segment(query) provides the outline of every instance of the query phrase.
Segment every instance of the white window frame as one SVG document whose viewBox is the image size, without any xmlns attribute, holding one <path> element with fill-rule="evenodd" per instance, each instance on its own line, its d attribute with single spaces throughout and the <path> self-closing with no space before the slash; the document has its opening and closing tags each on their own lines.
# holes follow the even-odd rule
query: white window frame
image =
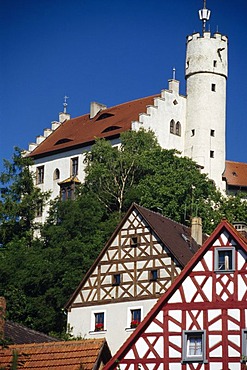
<svg viewBox="0 0 247 370">
<path fill-rule="evenodd" d="M 141 312 L 141 318 L 140 322 L 142 322 L 143 318 L 143 307 L 141 306 L 135 306 L 131 307 L 128 307 L 127 316 L 127 323 L 126 328 L 131 330 L 135 330 L 135 328 L 131 328 L 131 320 L 132 314 L 131 316 L 131 311 L 136 310 L 140 310 Z"/>
<path fill-rule="evenodd" d="M 98 334 L 105 333 L 107 329 L 106 326 L 107 321 L 106 320 L 106 310 L 103 310 L 99 309 L 97 310 L 93 310 L 91 313 L 91 323 L 90 328 L 91 326 L 90 334 L 96 334 L 94 333 Z M 100 331 L 95 331 L 95 314 L 99 314 L 102 313 L 104 314 L 104 330 Z"/>
<path fill-rule="evenodd" d="M 214 268 L 215 272 L 220 273 L 231 273 L 235 271 L 235 247 L 216 247 L 214 253 Z M 232 268 L 226 269 L 219 269 L 219 252 L 225 252 L 223 251 L 228 252 L 230 251 L 232 255 Z"/>
<path fill-rule="evenodd" d="M 204 330 L 184 330 L 183 333 L 182 355 L 182 361 L 183 363 L 194 362 L 199 362 L 203 363 L 207 362 L 206 359 L 206 331 Z M 188 354 L 189 346 L 189 339 L 194 336 L 201 336 L 201 344 L 202 354 L 200 355 L 190 355 Z"/>
</svg>

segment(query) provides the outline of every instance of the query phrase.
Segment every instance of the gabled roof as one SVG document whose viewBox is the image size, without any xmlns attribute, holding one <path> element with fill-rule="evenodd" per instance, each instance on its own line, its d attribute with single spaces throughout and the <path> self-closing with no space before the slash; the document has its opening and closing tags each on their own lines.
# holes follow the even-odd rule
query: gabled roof
<svg viewBox="0 0 247 370">
<path fill-rule="evenodd" d="M 125 103 L 106 109 L 98 113 L 92 120 L 88 114 L 71 119 L 62 124 L 40 144 L 33 150 L 30 156 L 34 158 L 41 157 L 53 153 L 61 152 L 76 148 L 93 144 L 96 138 L 109 138 L 118 137 L 123 132 L 131 129 L 131 122 L 139 120 L 139 114 L 146 113 L 146 107 L 149 105 L 153 105 L 153 100 L 157 95 L 147 97 Z"/>
<path fill-rule="evenodd" d="M 148 314 L 135 330 L 133 333 L 107 364 L 104 368 L 104 370 L 110 370 L 116 368 L 116 363 L 122 359 L 130 349 L 132 346 L 142 334 L 157 315 L 169 299 L 176 291 L 182 283 L 187 277 L 201 258 L 204 255 L 214 242 L 224 230 L 228 231 L 228 232 L 243 249 L 247 254 L 247 244 L 241 236 L 232 225 L 225 220 L 223 220 L 217 227 L 211 235 L 203 245 L 196 253 L 177 278 L 167 291 L 163 294 Z"/>
<path fill-rule="evenodd" d="M 89 340 L 84 339 L 84 340 L 61 342 L 57 342 L 20 345 L 21 346 L 12 345 L 4 349 L 0 349 L 0 367 L 5 368 L 10 368 L 11 363 L 12 363 L 13 351 L 17 352 L 18 356 L 18 369 L 28 369 L 43 370 L 47 369 L 58 370 L 64 369 L 65 370 L 78 370 L 82 369 L 87 370 L 96 370 L 100 368 L 101 363 L 105 364 L 111 357 L 110 351 L 106 342 L 105 339 L 99 339 Z"/>
<path fill-rule="evenodd" d="M 73 294 L 65 306 L 68 310 L 69 308 L 91 274 L 97 266 L 121 228 L 128 218 L 131 213 L 136 209 L 167 249 L 171 255 L 180 265 L 183 268 L 190 260 L 199 247 L 195 241 L 191 237 L 189 228 L 166 217 L 160 214 L 147 209 L 134 203 L 133 203 L 124 217 L 117 227 L 105 246 Z"/>
<path fill-rule="evenodd" d="M 226 161 L 226 163 L 225 170 L 223 174 L 223 179 L 225 179 L 228 185 L 240 187 L 247 187 L 247 163 L 230 161 Z"/>
<path fill-rule="evenodd" d="M 56 341 L 56 339 L 43 333 L 30 329 L 20 324 L 12 322 L 7 320 L 4 325 L 4 337 L 8 343 L 9 342 L 16 344 L 38 343 L 47 342 L 52 342 Z"/>
</svg>

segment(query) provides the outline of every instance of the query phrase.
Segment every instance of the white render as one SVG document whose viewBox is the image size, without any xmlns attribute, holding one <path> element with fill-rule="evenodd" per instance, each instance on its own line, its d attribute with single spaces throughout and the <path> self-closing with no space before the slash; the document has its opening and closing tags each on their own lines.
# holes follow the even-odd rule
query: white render
<svg viewBox="0 0 247 370">
<path fill-rule="evenodd" d="M 121 302 L 103 305 L 94 305 L 86 307 L 82 307 L 74 308 L 68 312 L 68 320 L 70 328 L 73 332 L 73 337 L 81 337 L 86 339 L 101 338 L 106 338 L 108 344 L 112 354 L 114 354 L 135 329 L 130 328 L 130 309 L 140 308 L 142 311 L 143 319 L 157 301 L 158 300 L 152 299 L 147 300 L 143 300 L 126 302 Z M 97 332 L 94 331 L 94 313 L 98 312 L 104 312 L 105 316 L 105 330 Z"/>
</svg>

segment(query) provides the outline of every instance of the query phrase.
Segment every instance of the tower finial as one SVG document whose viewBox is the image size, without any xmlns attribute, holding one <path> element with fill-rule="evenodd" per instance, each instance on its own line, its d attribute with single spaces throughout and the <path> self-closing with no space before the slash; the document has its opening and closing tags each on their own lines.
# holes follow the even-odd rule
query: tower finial
<svg viewBox="0 0 247 370">
<path fill-rule="evenodd" d="M 202 19 L 202 32 L 204 33 L 206 29 L 206 22 L 209 20 L 211 11 L 206 8 L 206 0 L 203 0 L 203 5 L 204 5 L 203 9 L 199 10 L 199 17 L 201 21 Z"/>
<path fill-rule="evenodd" d="M 67 100 L 69 97 L 65 95 L 64 98 L 64 104 L 63 102 L 64 109 L 63 113 L 67 113 L 67 107 L 68 103 L 67 105 Z"/>
<path fill-rule="evenodd" d="M 173 80 L 177 79 L 176 78 L 176 69 L 177 68 L 173 67 Z"/>
</svg>

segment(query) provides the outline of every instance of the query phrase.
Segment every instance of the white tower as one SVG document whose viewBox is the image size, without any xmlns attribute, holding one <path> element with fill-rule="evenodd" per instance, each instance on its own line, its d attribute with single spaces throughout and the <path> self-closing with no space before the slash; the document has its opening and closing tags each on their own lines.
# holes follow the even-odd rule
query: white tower
<svg viewBox="0 0 247 370">
<path fill-rule="evenodd" d="M 203 23 L 202 35 L 196 33 L 187 37 L 187 44 L 185 74 L 187 85 L 187 107 L 184 155 L 190 157 L 202 167 L 202 171 L 208 174 L 211 179 L 213 179 L 217 187 L 223 189 L 222 175 L 225 167 L 225 137 L 226 115 L 226 90 L 227 68 L 227 47 L 228 41 L 227 37 L 222 35 L 218 32 L 211 36 L 210 32 L 206 31 L 206 21 L 209 20 L 210 12 L 206 7 L 206 0 L 204 0 L 204 8 L 199 11 L 199 16 Z"/>
</svg>

